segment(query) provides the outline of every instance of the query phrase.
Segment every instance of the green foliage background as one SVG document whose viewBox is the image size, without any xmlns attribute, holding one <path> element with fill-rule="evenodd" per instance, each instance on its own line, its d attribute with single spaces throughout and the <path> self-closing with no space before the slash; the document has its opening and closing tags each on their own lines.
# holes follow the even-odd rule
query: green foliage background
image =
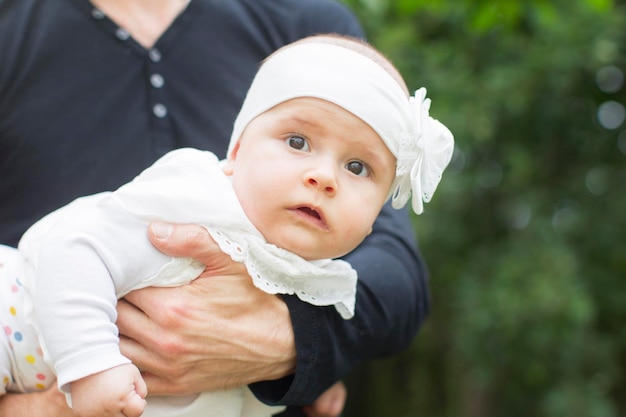
<svg viewBox="0 0 626 417">
<path fill-rule="evenodd" d="M 346 417 L 496 417 L 609 417 L 626 416 L 626 124 L 620 122 L 626 97 L 617 69 L 626 71 L 626 6 L 623 2 L 604 0 L 344 0 L 360 18 L 371 41 L 397 64 L 411 88 L 426 86 L 433 103 L 430 114 L 444 122 L 456 136 L 455 156 L 434 198 L 423 215 L 414 219 L 415 230 L 431 272 L 433 311 L 417 339 L 405 354 L 372 363 L 348 378 L 349 394 Z M 616 123 L 602 118 L 613 113 Z"/>
</svg>

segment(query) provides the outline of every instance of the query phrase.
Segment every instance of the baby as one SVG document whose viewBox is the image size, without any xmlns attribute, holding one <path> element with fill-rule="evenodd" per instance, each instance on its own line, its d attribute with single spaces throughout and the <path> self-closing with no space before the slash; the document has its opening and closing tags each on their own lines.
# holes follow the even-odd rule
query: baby
<svg viewBox="0 0 626 417">
<path fill-rule="evenodd" d="M 450 130 L 429 116 L 429 102 L 422 87 L 410 98 L 401 75 L 377 50 L 360 41 L 330 34 L 304 39 L 279 49 L 261 65 L 234 125 L 226 160 L 221 161 L 211 152 L 188 148 L 171 151 L 119 190 L 81 198 L 45 217 L 25 233 L 17 250 L 1 246 L 0 258 L 5 264 L 1 285 L 12 286 L 2 302 L 14 307 L 9 318 L 0 317 L 8 334 L 0 343 L 0 372 L 10 373 L 3 385 L 9 390 L 27 391 L 56 377 L 60 389 L 67 393 L 76 414 L 82 417 L 117 415 L 132 417 L 268 416 L 281 410 L 258 402 L 246 387 L 185 397 L 146 397 L 147 391 L 139 370 L 119 352 L 115 302 L 132 290 L 148 286 L 184 285 L 198 276 L 205 267 L 194 260 L 168 257 L 155 249 L 147 239 L 146 228 L 152 220 L 203 225 L 226 254 L 245 265 L 256 287 L 273 294 L 292 294 L 314 305 L 334 307 L 344 320 L 354 316 L 357 275 L 348 263 L 336 259 L 356 248 L 370 232 L 379 211 L 389 198 L 394 208 L 402 208 L 412 195 L 412 209 L 419 215 L 432 196 L 451 157 L 454 145 Z M 54 372 L 43 366 L 33 373 L 28 366 L 41 365 L 36 345 L 17 351 L 9 338 L 14 326 L 39 345 Z M 26 318 L 33 327 L 17 321 Z M 9 282 L 19 275 L 21 282 Z"/>
</svg>

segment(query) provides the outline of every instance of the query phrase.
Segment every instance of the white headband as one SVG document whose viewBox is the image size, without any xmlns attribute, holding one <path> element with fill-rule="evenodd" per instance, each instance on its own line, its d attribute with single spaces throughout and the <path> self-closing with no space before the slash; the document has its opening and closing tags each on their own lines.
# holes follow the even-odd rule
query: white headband
<svg viewBox="0 0 626 417">
<path fill-rule="evenodd" d="M 423 87 L 416 91 L 414 97 L 407 98 L 406 93 L 396 80 L 380 65 L 364 55 L 344 47 L 326 43 L 304 42 L 284 48 L 271 56 L 262 64 L 253 81 L 234 125 L 228 152 L 229 157 L 245 128 L 254 118 L 282 102 L 299 97 L 312 97 L 322 99 L 338 105 L 358 117 L 374 129 L 397 159 L 396 176 L 391 189 L 392 206 L 397 209 L 404 206 L 413 193 L 412 207 L 416 214 L 423 213 L 423 203 L 430 200 L 452 155 L 454 143 L 452 134 L 444 125 L 429 116 L 430 99 L 425 99 L 426 91 Z"/>
</svg>

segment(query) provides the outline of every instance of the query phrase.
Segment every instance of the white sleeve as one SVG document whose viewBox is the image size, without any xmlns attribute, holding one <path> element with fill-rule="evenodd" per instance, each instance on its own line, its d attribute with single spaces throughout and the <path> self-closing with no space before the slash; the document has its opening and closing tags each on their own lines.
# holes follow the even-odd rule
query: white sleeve
<svg viewBox="0 0 626 417">
<path fill-rule="evenodd" d="M 120 353 L 118 343 L 118 331 L 115 325 L 117 294 L 128 291 L 144 280 L 156 274 L 161 267 L 172 259 L 156 250 L 149 241 L 147 235 L 147 222 L 132 215 L 115 204 L 103 204 L 105 200 L 85 210 L 68 210 L 44 238 L 36 266 L 36 283 L 33 296 L 34 308 L 38 328 L 43 338 L 42 345 L 57 374 L 59 387 L 67 393 L 70 382 L 130 361 Z"/>
<path fill-rule="evenodd" d="M 114 192 L 80 199 L 61 209 L 32 231 L 20 244 L 20 249 L 28 253 L 36 270 L 33 301 L 37 327 L 42 336 L 42 344 L 47 357 L 56 371 L 59 386 L 66 391 L 68 382 L 130 361 L 119 352 L 115 308 L 117 298 L 131 290 L 151 285 L 178 285 L 189 282 L 203 270 L 204 266 L 190 259 L 174 259 L 159 252 L 148 240 L 147 225 L 152 220 L 161 219 L 169 222 L 208 224 L 214 221 L 229 223 L 234 218 L 246 218 L 242 215 L 234 216 L 234 209 L 241 211 L 229 182 L 223 174 L 215 155 L 193 149 L 180 149 L 167 154 L 129 183 Z M 44 241 L 38 245 L 37 235 L 44 235 Z M 230 199 L 220 198 L 228 194 Z"/>
</svg>

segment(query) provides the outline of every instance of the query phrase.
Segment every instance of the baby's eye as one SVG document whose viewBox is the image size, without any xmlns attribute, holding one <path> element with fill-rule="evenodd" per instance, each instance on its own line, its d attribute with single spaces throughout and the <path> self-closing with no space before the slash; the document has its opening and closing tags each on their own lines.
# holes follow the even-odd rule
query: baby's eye
<svg viewBox="0 0 626 417">
<path fill-rule="evenodd" d="M 358 176 L 362 176 L 366 177 L 370 175 L 370 171 L 368 167 L 362 162 L 356 161 L 352 161 L 347 163 L 346 168 L 349 171 Z"/>
<path fill-rule="evenodd" d="M 292 148 L 297 150 L 308 151 L 309 149 L 309 145 L 306 139 L 303 138 L 299 136 L 290 136 L 290 137 L 286 139 L 286 143 Z"/>
</svg>

